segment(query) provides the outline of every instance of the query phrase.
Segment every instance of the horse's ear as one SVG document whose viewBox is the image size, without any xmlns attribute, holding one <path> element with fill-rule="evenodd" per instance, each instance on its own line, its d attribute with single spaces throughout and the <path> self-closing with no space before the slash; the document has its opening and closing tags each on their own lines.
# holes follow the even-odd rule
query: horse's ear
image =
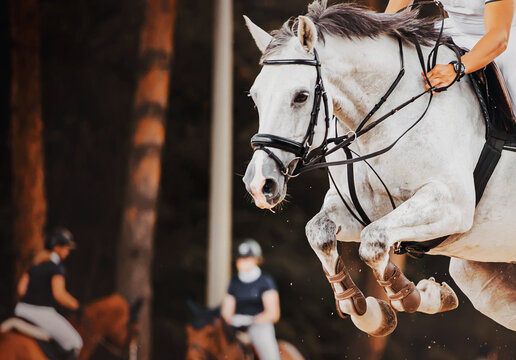
<svg viewBox="0 0 516 360">
<path fill-rule="evenodd" d="M 315 25 L 311 19 L 305 16 L 298 16 L 298 37 L 301 44 L 306 51 L 309 52 L 313 49 L 317 40 L 317 30 Z"/>
<path fill-rule="evenodd" d="M 247 26 L 259 50 L 263 53 L 271 41 L 272 40 L 272 36 L 252 22 L 247 16 L 243 15 L 244 18 Z"/>
<path fill-rule="evenodd" d="M 186 303 L 189 311 L 192 316 L 198 316 L 199 314 L 203 309 L 191 299 L 187 299 Z"/>
<path fill-rule="evenodd" d="M 143 298 L 138 298 L 137 300 L 130 305 L 129 313 L 130 315 L 130 323 L 136 323 L 141 308 L 143 304 Z"/>
</svg>

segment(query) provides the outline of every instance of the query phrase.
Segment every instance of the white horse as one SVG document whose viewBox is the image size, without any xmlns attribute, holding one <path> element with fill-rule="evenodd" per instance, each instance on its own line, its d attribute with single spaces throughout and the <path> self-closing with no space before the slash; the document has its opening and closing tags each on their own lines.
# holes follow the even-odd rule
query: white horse
<svg viewBox="0 0 516 360">
<path fill-rule="evenodd" d="M 305 227 L 308 240 L 321 262 L 336 295 L 339 313 L 348 314 L 359 329 L 376 336 L 388 335 L 396 326 L 396 315 L 391 306 L 398 311 L 418 311 L 431 314 L 453 309 L 459 304 L 456 295 L 446 283 L 438 284 L 433 278 L 421 280 L 415 287 L 389 260 L 389 250 L 399 241 L 423 241 L 451 235 L 429 254 L 450 256 L 450 274 L 477 310 L 511 330 L 516 330 L 516 240 L 514 236 L 516 209 L 516 154 L 505 150 L 476 209 L 473 172 L 485 140 L 485 125 L 477 99 L 468 80 L 461 80 L 445 92 L 436 94 L 425 117 L 388 152 L 369 161 L 381 176 L 391 192 L 397 206 L 394 211 L 382 184 L 363 163 L 355 163 L 356 192 L 372 223 L 365 227 L 351 216 L 337 193 L 338 188 L 349 203 L 346 166 L 330 167 L 337 189 L 331 182 L 321 210 Z M 425 85 L 415 48 L 410 40 L 412 35 L 428 45 L 437 36 L 432 24 L 409 14 L 379 14 L 343 4 L 327 7 L 325 0 L 312 2 L 307 16 L 299 16 L 292 26 L 287 23 L 271 35 L 245 18 L 248 28 L 262 54 L 262 60 L 297 59 L 313 60 L 315 48 L 321 63 L 321 74 L 330 104 L 329 113 L 338 116 L 338 132 L 340 136 L 355 128 L 385 92 L 398 73 L 400 65 L 397 36 L 403 40 L 406 75 L 371 121 L 424 90 Z M 303 142 L 312 109 L 316 74 L 313 66 L 288 64 L 280 66 L 265 65 L 249 91 L 259 112 L 259 133 L 271 134 L 299 142 Z M 273 147 L 256 149 L 243 180 L 258 207 L 270 210 L 285 198 L 288 178 L 280 172 L 280 162 L 286 167 L 295 160 L 292 153 Z M 353 143 L 351 149 L 362 156 L 389 145 L 422 114 L 428 100 L 424 96 L 401 110 Z M 365 298 L 349 277 L 337 250 L 336 241 L 360 242 L 359 256 L 371 267 L 390 298 L 390 305 L 371 297 Z M 314 147 L 324 140 L 324 114 L 321 110 L 315 130 Z M 442 46 L 437 63 L 447 63 L 456 58 L 452 51 Z M 327 161 L 346 160 L 342 150 L 328 156 Z M 425 58 L 432 47 L 422 46 Z"/>
</svg>

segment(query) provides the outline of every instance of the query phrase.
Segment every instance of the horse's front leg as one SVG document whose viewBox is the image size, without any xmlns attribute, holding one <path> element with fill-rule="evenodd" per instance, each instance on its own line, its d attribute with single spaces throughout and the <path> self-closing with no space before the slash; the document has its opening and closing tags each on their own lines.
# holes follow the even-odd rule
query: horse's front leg
<svg viewBox="0 0 516 360">
<path fill-rule="evenodd" d="M 350 239 L 358 239 L 362 226 L 348 215 L 339 198 L 330 196 L 326 197 L 325 203 L 322 209 L 306 226 L 306 232 L 309 242 L 323 265 L 323 270 L 330 283 L 335 295 L 337 312 L 343 319 L 349 315 L 358 328 L 374 336 L 385 336 L 392 332 L 397 324 L 396 315 L 388 303 L 371 297 L 365 298 L 361 291 L 354 283 L 345 267 L 344 263 L 338 252 L 336 236 L 338 234 L 339 238 Z"/>
<path fill-rule="evenodd" d="M 389 251 L 393 245 L 399 241 L 423 241 L 441 237 L 450 234 L 466 232 L 472 225 L 474 209 L 474 200 L 469 198 L 464 191 L 453 190 L 445 184 L 438 182 L 431 182 L 422 187 L 409 199 L 389 214 L 367 226 L 361 233 L 361 244 L 359 250 L 360 257 L 373 269 L 380 285 L 384 287 L 391 301 L 392 306 L 399 311 L 413 312 L 418 311 L 429 313 L 450 310 L 458 305 L 457 298 L 449 286 L 444 283 L 440 285 L 432 280 L 422 280 L 417 287 L 411 282 L 406 277 L 389 259 Z"/>
</svg>

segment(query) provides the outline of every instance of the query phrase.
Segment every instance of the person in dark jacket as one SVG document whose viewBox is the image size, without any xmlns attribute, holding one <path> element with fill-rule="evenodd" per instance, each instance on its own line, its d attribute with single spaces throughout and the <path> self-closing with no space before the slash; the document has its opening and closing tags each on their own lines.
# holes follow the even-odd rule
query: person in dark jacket
<svg viewBox="0 0 516 360">
<path fill-rule="evenodd" d="M 54 230 L 47 239 L 46 247 L 51 251 L 49 256 L 31 267 L 28 272 L 23 274 L 18 284 L 18 293 L 21 298 L 15 308 L 15 315 L 28 320 L 48 332 L 53 339 L 66 351 L 70 353 L 70 358 L 77 357 L 83 345 L 82 338 L 71 324 L 55 310 L 57 305 L 76 311 L 79 307 L 79 302 L 66 290 L 65 283 L 66 272 L 62 262 L 67 258 L 70 252 L 75 246 L 71 232 L 66 229 L 60 228 Z"/>
<path fill-rule="evenodd" d="M 248 332 L 258 355 L 263 360 L 279 360 L 280 357 L 273 324 L 280 320 L 280 312 L 279 295 L 273 280 L 269 275 L 262 273 L 259 266 L 263 260 L 261 247 L 255 240 L 249 239 L 242 242 L 238 247 L 236 265 L 238 273 L 230 282 L 228 292 L 223 301 L 221 309 L 221 313 L 226 322 L 236 327 L 248 327 Z"/>
</svg>

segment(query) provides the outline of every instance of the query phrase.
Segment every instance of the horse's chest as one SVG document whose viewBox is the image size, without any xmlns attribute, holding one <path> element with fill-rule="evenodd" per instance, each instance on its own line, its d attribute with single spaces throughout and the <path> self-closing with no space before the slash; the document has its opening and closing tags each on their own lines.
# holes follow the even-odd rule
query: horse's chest
<svg viewBox="0 0 516 360">
<path fill-rule="evenodd" d="M 409 188 L 408 184 L 401 182 L 393 176 L 394 172 L 378 171 L 377 169 L 378 177 L 372 170 L 368 169 L 370 171 L 361 171 L 355 175 L 355 184 L 357 191 L 357 196 L 362 206 L 373 220 L 384 216 L 393 209 L 389 197 L 389 192 L 396 206 L 407 200 L 413 195 L 413 191 Z"/>
</svg>

